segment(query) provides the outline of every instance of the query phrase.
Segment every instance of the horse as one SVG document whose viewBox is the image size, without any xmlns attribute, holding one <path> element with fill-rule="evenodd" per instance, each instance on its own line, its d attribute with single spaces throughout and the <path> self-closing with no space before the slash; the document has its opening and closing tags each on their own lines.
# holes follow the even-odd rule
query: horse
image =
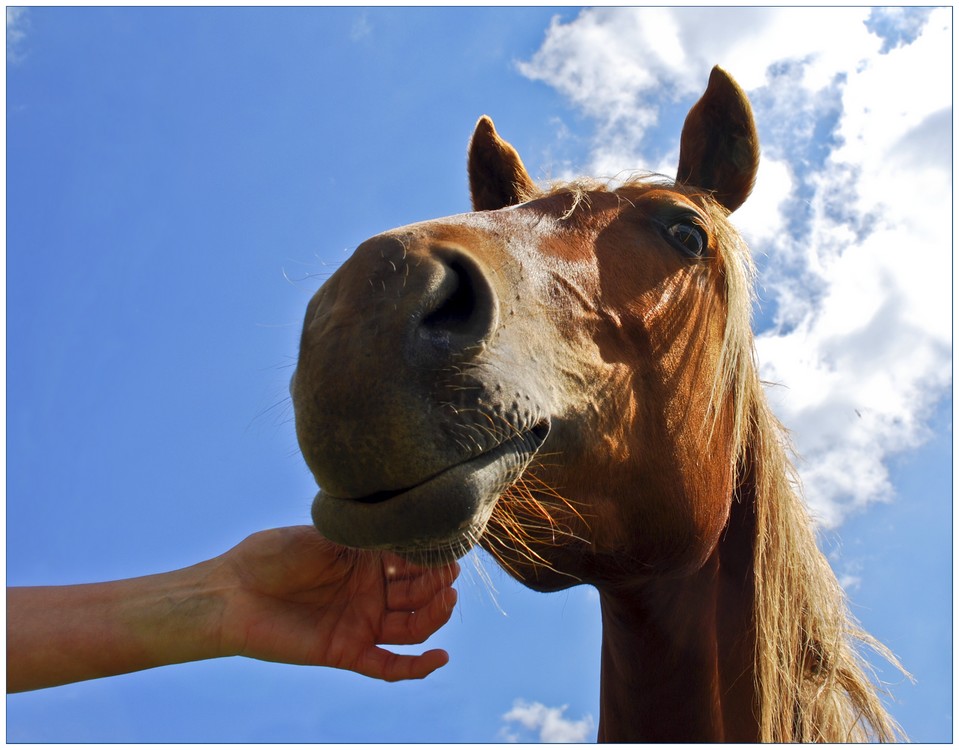
<svg viewBox="0 0 959 750">
<path fill-rule="evenodd" d="M 308 303 L 291 390 L 298 443 L 318 486 L 311 517 L 321 534 L 349 548 L 392 551 L 427 565 L 461 556 L 479 544 L 512 576 L 535 591 L 555 591 L 583 583 L 598 589 L 602 618 L 599 741 L 845 741 L 901 739 L 901 729 L 888 714 L 859 651 L 868 645 L 898 666 L 893 654 L 862 630 L 848 612 L 843 591 L 817 544 L 791 459 L 787 433 L 768 407 L 755 356 L 751 319 L 755 270 L 748 249 L 728 218 L 751 194 L 759 163 L 759 142 L 750 103 L 739 85 L 717 65 L 682 128 L 676 179 L 646 175 L 617 184 L 585 179 L 540 188 L 488 117 L 479 118 L 467 152 L 472 212 L 403 226 L 368 239 L 322 286 Z"/>
</svg>

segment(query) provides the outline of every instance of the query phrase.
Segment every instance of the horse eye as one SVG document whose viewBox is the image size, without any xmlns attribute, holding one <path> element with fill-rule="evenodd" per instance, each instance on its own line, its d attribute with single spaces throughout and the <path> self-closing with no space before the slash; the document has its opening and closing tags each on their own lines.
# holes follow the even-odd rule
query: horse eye
<svg viewBox="0 0 959 750">
<path fill-rule="evenodd" d="M 701 256 L 706 248 L 708 243 L 704 230 L 691 221 L 684 221 L 673 224 L 666 229 L 671 238 L 681 245 L 685 250 L 694 255 Z"/>
</svg>

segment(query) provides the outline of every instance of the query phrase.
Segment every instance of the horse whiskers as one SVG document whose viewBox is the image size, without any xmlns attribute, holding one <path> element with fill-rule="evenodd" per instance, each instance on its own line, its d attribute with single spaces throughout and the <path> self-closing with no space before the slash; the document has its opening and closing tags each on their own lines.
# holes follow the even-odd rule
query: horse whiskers
<svg viewBox="0 0 959 750">
<path fill-rule="evenodd" d="M 504 528 L 507 533 L 507 539 L 503 540 L 494 532 L 488 534 L 490 540 L 489 551 L 501 566 L 516 578 L 521 579 L 525 576 L 511 563 L 519 564 L 525 562 L 536 568 L 542 568 L 557 574 L 578 580 L 576 577 L 554 567 L 544 558 L 529 547 L 523 540 L 519 539 Z M 520 546 L 509 544 L 509 540 L 518 542 Z M 513 553 L 514 557 L 508 556 L 508 552 Z"/>
<path fill-rule="evenodd" d="M 380 554 L 374 551 L 344 547 L 339 547 L 336 551 L 337 558 L 342 559 L 349 569 L 359 571 L 360 575 L 350 576 L 347 586 L 350 599 L 358 592 L 358 588 L 366 576 L 364 575 L 367 570 L 375 571 L 381 564 Z M 325 543 L 318 540 L 318 544 Z"/>
<path fill-rule="evenodd" d="M 562 502 L 562 506 L 585 524 L 583 517 L 570 502 L 544 481 L 527 472 L 502 495 L 495 507 L 487 529 L 488 549 L 506 570 L 520 578 L 516 565 L 526 564 L 562 575 L 569 575 L 555 568 L 533 546 L 560 548 L 569 540 L 586 541 L 566 525 L 557 521 L 549 507 L 533 494 L 539 492 Z"/>
<path fill-rule="evenodd" d="M 271 405 L 259 411 L 250 421 L 247 426 L 248 431 L 255 422 L 265 419 L 271 412 L 274 417 L 274 426 L 284 425 L 293 420 L 292 400 L 288 395 L 281 398 Z"/>
<path fill-rule="evenodd" d="M 498 599 L 498 592 L 494 585 L 491 577 L 482 564 L 482 557 L 477 554 L 472 555 L 474 568 L 484 585 L 484 589 L 489 597 L 490 601 L 500 615 L 507 616 L 507 612 Z"/>
<path fill-rule="evenodd" d="M 462 541 L 450 547 L 459 551 L 454 553 L 459 558 L 469 558 L 471 563 L 470 568 L 464 567 L 465 576 L 472 581 L 478 581 L 486 592 L 497 611 L 504 615 L 505 611 L 498 601 L 496 588 L 489 573 L 483 565 L 482 556 L 476 553 L 479 548 L 479 534 L 469 530 Z"/>
<path fill-rule="evenodd" d="M 504 414 L 495 412 L 491 413 L 485 409 L 454 404 L 446 400 L 442 405 L 451 409 L 461 420 L 449 426 L 460 431 L 478 431 L 487 436 L 497 443 L 524 434 L 524 430 L 520 428 Z M 489 425 L 478 420 L 466 423 L 461 419 L 471 414 L 479 414 Z"/>
<path fill-rule="evenodd" d="M 590 526 L 586 515 L 576 508 L 576 504 L 560 493 L 558 489 L 535 474 L 533 469 L 527 469 L 524 475 L 514 486 L 520 491 L 524 492 L 524 498 L 538 505 L 541 509 L 545 510 L 543 503 L 537 499 L 533 493 L 544 495 L 559 501 L 565 509 L 569 511 L 587 527 Z M 536 469 L 545 467 L 537 455 Z"/>
<path fill-rule="evenodd" d="M 502 431 L 497 431 L 492 427 L 478 423 L 474 423 L 464 424 L 462 421 L 449 426 L 462 437 L 472 441 L 480 453 L 500 443 L 506 438 L 511 437 L 511 435 L 504 435 Z M 462 410 L 457 410 L 458 415 L 462 415 Z M 478 434 L 481 439 L 476 439 Z"/>
<path fill-rule="evenodd" d="M 533 566 L 546 568 L 553 572 L 560 573 L 540 557 L 534 558 L 527 554 L 523 553 L 519 550 L 503 545 L 498 545 L 491 548 L 491 552 L 498 564 L 514 577 L 519 579 L 523 578 L 522 574 L 511 562 L 519 563 L 525 561 L 531 563 Z M 504 552 L 511 549 L 515 552 L 520 553 L 515 560 L 511 560 Z"/>
<path fill-rule="evenodd" d="M 515 554 L 517 562 L 526 561 L 536 566 L 550 567 L 548 561 L 530 547 L 526 537 L 526 529 L 513 517 L 507 514 L 498 518 L 487 527 L 487 538 L 491 543 L 491 551 L 497 559 L 502 561 L 510 573 L 518 573 L 509 563 L 506 553 L 511 552 Z"/>
</svg>

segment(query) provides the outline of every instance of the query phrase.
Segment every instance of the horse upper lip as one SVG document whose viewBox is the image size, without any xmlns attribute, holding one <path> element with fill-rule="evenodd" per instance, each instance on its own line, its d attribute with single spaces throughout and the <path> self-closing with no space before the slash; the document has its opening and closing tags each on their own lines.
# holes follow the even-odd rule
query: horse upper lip
<svg viewBox="0 0 959 750">
<path fill-rule="evenodd" d="M 398 489 L 379 491 L 362 497 L 341 497 L 337 499 L 353 502 L 368 504 L 382 503 L 430 483 L 440 476 L 456 468 L 485 457 L 492 453 L 499 451 L 505 452 L 519 442 L 528 450 L 535 451 L 542 445 L 549 433 L 550 425 L 546 419 L 535 424 L 531 427 L 497 444 L 488 450 L 470 456 L 464 460 L 446 467 L 414 485 Z"/>
</svg>

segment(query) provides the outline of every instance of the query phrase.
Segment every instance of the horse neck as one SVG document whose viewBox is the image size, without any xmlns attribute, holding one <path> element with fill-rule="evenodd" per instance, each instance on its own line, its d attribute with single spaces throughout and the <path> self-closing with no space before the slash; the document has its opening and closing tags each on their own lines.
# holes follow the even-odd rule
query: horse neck
<svg viewBox="0 0 959 750">
<path fill-rule="evenodd" d="M 755 634 L 753 623 L 753 547 L 755 524 L 751 483 L 744 483 L 737 491 L 722 540 L 706 564 L 695 575 L 651 582 L 629 592 L 601 590 L 603 629 L 599 741 L 756 741 L 759 734 L 754 674 Z"/>
</svg>

